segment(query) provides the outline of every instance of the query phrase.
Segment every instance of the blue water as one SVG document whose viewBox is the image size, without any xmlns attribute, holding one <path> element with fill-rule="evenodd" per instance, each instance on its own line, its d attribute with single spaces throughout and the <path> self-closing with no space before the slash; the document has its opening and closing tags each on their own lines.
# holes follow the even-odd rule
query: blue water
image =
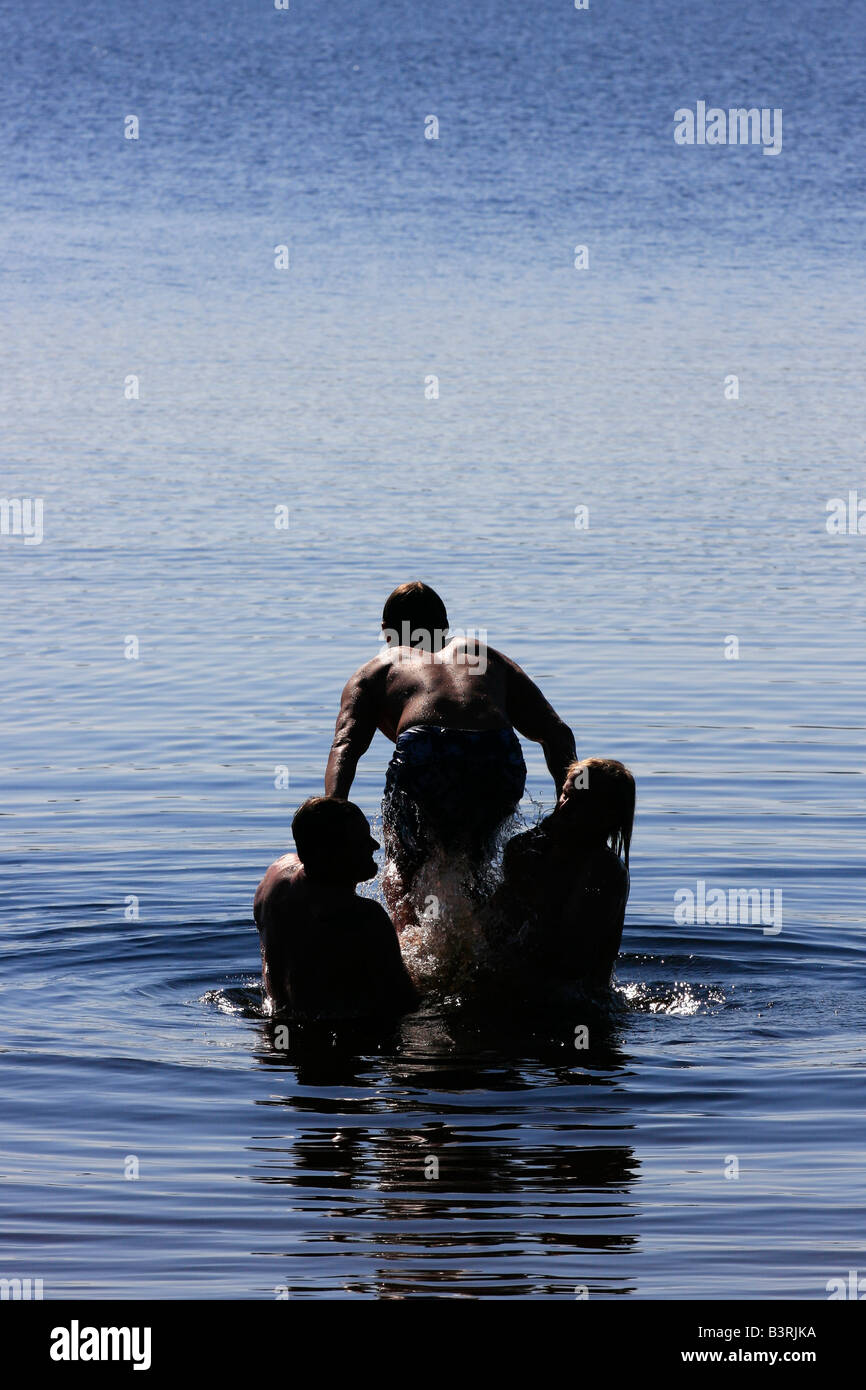
<svg viewBox="0 0 866 1390">
<path fill-rule="evenodd" d="M 864 1237 L 863 637 L 866 537 L 827 534 L 826 502 L 866 486 L 863 464 L 863 7 L 850 2 L 668 3 L 466 0 L 293 3 L 95 0 L 28 8 L 2 0 L 0 106 L 2 496 L 44 498 L 43 543 L 0 534 L 3 603 L 0 1275 L 43 1278 L 45 1297 L 480 1297 L 825 1298 L 827 1280 L 866 1267 Z M 437 586 L 457 627 L 479 627 L 527 669 L 574 728 L 580 752 L 622 758 L 639 783 L 630 901 L 612 1005 L 593 1017 L 479 1015 L 468 999 L 428 1005 L 387 1038 L 294 1039 L 285 1053 L 261 1013 L 251 895 L 267 862 L 288 847 L 293 808 L 320 787 L 342 682 L 375 649 L 382 600 L 395 584 L 416 576 Z M 678 147 L 673 110 L 697 103 L 784 109 L 784 149 Z M 783 929 L 675 923 L 674 894 L 708 885 L 782 890 Z M 375 821 L 389 750 L 380 735 L 361 765 L 354 796 Z M 539 749 L 527 744 L 529 821 L 552 799 Z M 126 115 L 139 116 L 139 140 L 123 139 Z M 574 269 L 575 245 L 589 246 L 589 270 Z"/>
</svg>

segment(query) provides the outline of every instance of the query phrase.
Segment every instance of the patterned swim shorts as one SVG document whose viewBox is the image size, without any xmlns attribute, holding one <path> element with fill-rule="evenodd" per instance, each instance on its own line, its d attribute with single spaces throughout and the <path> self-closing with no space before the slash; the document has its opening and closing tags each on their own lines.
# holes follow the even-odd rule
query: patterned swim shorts
<svg viewBox="0 0 866 1390">
<path fill-rule="evenodd" d="M 405 867 L 418 868 L 435 848 L 464 850 L 478 857 L 491 849 L 498 831 L 515 814 L 525 787 L 526 769 L 519 741 L 511 728 L 472 730 L 418 724 L 401 733 L 387 771 L 383 807 L 387 851 Z"/>
</svg>

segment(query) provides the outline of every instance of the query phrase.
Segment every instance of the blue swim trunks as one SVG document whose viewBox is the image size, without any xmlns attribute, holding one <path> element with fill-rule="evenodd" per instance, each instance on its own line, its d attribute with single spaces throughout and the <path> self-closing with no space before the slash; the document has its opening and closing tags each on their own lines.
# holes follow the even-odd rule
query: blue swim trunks
<svg viewBox="0 0 866 1390">
<path fill-rule="evenodd" d="M 491 852 L 497 833 L 516 811 L 525 787 L 526 769 L 519 741 L 511 728 L 468 730 L 430 725 L 415 725 L 401 733 L 387 771 L 383 804 L 383 819 L 388 853 L 405 868 L 418 868 L 435 848 L 465 851 L 478 858 Z"/>
</svg>

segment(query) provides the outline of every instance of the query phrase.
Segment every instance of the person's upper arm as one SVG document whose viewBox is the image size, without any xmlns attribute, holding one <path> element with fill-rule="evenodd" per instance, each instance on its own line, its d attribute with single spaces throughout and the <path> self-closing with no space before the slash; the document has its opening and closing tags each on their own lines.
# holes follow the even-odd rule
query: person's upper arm
<svg viewBox="0 0 866 1390">
<path fill-rule="evenodd" d="M 349 746 L 359 757 L 367 750 L 377 729 L 380 706 L 380 680 L 378 676 L 378 664 L 368 663 L 353 675 L 344 687 L 334 735 L 334 745 Z"/>
<path fill-rule="evenodd" d="M 506 712 L 514 727 L 522 736 L 536 742 L 544 743 L 551 737 L 562 732 L 566 727 L 539 688 L 519 666 L 509 658 L 500 653 L 496 653 L 497 658 L 503 663 L 506 683 Z"/>
</svg>

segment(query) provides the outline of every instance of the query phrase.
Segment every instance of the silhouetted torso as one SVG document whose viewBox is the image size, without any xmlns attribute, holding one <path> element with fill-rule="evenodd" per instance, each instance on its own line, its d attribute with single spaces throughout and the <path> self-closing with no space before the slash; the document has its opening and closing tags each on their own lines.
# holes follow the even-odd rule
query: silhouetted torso
<svg viewBox="0 0 866 1390">
<path fill-rule="evenodd" d="M 417 1000 L 402 961 L 395 930 L 385 910 L 376 902 L 358 897 L 350 889 L 339 889 L 308 879 L 296 855 L 286 855 L 270 867 L 255 896 L 254 913 L 261 939 L 264 987 L 276 1006 L 289 1008 L 294 1016 L 306 1018 L 354 1018 L 399 1013 L 413 1007 Z"/>
</svg>

